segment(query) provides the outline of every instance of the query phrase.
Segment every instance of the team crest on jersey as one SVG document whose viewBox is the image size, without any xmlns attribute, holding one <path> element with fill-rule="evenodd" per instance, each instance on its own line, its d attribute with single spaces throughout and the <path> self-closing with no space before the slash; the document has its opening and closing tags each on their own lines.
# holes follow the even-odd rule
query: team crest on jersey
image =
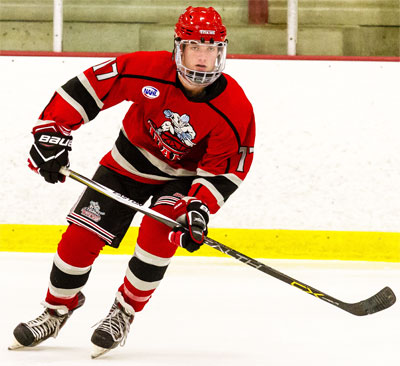
<svg viewBox="0 0 400 366">
<path fill-rule="evenodd" d="M 101 215 L 104 215 L 105 213 L 100 211 L 100 206 L 98 202 L 90 201 L 90 203 L 89 207 L 83 207 L 81 210 L 81 214 L 87 217 L 96 222 L 99 222 L 101 219 Z"/>
<path fill-rule="evenodd" d="M 196 136 L 196 132 L 190 123 L 189 124 L 190 118 L 186 113 L 181 115 L 168 109 L 164 110 L 164 115 L 166 118 L 158 128 L 153 121 L 148 120 L 150 127 L 149 131 L 153 138 L 157 143 L 158 146 L 165 157 L 171 160 L 180 160 L 187 151 L 187 148 L 195 146 L 193 141 Z"/>
<path fill-rule="evenodd" d="M 158 97 L 159 97 L 160 93 L 158 89 L 152 86 L 146 86 L 142 88 L 142 93 L 145 97 L 150 99 L 154 99 Z"/>
</svg>

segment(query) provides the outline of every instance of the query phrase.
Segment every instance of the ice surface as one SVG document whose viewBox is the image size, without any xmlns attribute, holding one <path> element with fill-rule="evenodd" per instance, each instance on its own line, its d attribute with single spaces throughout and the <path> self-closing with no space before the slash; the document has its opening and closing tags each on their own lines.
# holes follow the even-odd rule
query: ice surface
<svg viewBox="0 0 400 366">
<path fill-rule="evenodd" d="M 243 366 L 294 366 L 359 366 L 399 365 L 400 314 L 399 303 L 384 311 L 370 316 L 356 317 L 302 292 L 254 269 L 229 258 L 178 257 L 174 259 L 162 283 L 143 312 L 137 314 L 125 347 L 120 347 L 97 360 L 90 360 L 92 326 L 107 314 L 117 288 L 122 281 L 129 256 L 101 255 L 94 266 L 88 283 L 84 289 L 86 303 L 84 307 L 76 311 L 56 339 L 51 339 L 32 349 L 8 351 L 7 347 L 11 342 L 13 329 L 21 321 L 31 320 L 43 311 L 40 302 L 45 294 L 52 262 L 52 254 L 2 253 L 0 255 L 1 287 L 2 298 L 0 323 L 1 341 L 0 361 L 3 366 L 47 366 L 125 365 L 136 366 L 212 366 L 216 365 Z M 278 261 L 262 260 L 267 264 L 334 297 L 347 302 L 357 302 L 374 294 L 386 285 L 390 286 L 400 299 L 400 264 L 308 261 Z"/>
</svg>

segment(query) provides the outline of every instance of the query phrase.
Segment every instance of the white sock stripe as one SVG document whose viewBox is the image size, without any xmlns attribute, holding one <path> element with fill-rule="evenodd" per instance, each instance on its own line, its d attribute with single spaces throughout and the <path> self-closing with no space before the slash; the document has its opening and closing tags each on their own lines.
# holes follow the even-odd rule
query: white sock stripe
<svg viewBox="0 0 400 366">
<path fill-rule="evenodd" d="M 129 291 L 125 285 L 124 286 L 124 294 L 134 301 L 139 302 L 145 302 L 150 299 L 151 295 L 146 296 L 142 296 L 142 297 L 134 295 L 133 293 Z"/>
<path fill-rule="evenodd" d="M 56 251 L 54 258 L 54 264 L 63 272 L 70 275 L 81 275 L 85 274 L 89 272 L 91 268 L 91 266 L 85 267 L 78 267 L 70 265 L 61 259 L 61 258 L 57 252 Z"/>
<path fill-rule="evenodd" d="M 56 297 L 66 299 L 70 299 L 74 297 L 83 287 L 84 286 L 82 286 L 78 288 L 70 289 L 66 289 L 58 288 L 49 283 L 49 287 L 48 287 L 50 294 Z"/>
<path fill-rule="evenodd" d="M 141 291 L 146 291 L 153 290 L 157 288 L 161 281 L 162 280 L 159 281 L 149 282 L 141 280 L 134 275 L 130 270 L 128 266 L 128 268 L 126 272 L 126 276 L 128 280 L 131 284 L 132 286 Z"/>
<path fill-rule="evenodd" d="M 162 257 L 156 256 L 146 251 L 140 247 L 139 243 L 137 243 L 135 249 L 134 256 L 135 256 L 143 262 L 160 267 L 163 267 L 169 265 L 172 259 L 172 257 L 168 258 L 164 258 Z"/>
</svg>

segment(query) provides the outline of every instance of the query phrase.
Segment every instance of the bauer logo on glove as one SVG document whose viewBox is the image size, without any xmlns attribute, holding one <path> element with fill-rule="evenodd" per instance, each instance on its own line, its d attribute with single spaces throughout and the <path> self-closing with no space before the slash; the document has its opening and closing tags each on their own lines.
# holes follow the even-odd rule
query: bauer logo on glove
<svg viewBox="0 0 400 366">
<path fill-rule="evenodd" d="M 50 183 L 64 182 L 66 177 L 58 172 L 62 166 L 69 166 L 69 162 L 68 153 L 71 149 L 72 141 L 72 136 L 66 136 L 60 132 L 53 126 L 49 126 L 49 128 L 44 131 L 34 133 L 34 137 L 35 141 L 31 148 L 28 160 L 28 166 L 33 170 L 43 176 L 46 181 Z"/>
<path fill-rule="evenodd" d="M 39 137 L 38 142 L 42 143 L 42 146 L 44 142 L 45 143 L 49 144 L 48 147 L 52 147 L 52 145 L 56 145 L 65 146 L 71 148 L 72 144 L 72 137 L 60 137 L 52 135 L 48 135 L 44 134 Z"/>
</svg>

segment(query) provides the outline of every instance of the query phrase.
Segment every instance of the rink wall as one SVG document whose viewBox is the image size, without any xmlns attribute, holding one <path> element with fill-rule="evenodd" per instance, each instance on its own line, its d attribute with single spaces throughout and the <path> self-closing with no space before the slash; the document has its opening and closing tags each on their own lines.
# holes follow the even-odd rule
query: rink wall
<svg viewBox="0 0 400 366">
<path fill-rule="evenodd" d="M 255 258 L 331 259 L 400 262 L 400 169 L 399 62 L 394 59 L 304 59 L 297 58 L 275 59 L 228 59 L 226 72 L 237 79 L 253 104 L 257 123 L 257 136 L 253 169 L 242 186 L 211 221 L 209 236 Z M 25 167 L 26 157 L 33 139 L 29 131 L 56 88 L 88 67 L 103 61 L 109 57 L 67 57 L 26 56 L 0 56 L 2 118 L 0 140 L 2 172 L 1 180 L 0 251 L 53 252 L 66 224 L 65 216 L 82 191 L 82 186 L 72 181 L 57 185 L 49 185 Z M 72 169 L 90 177 L 102 156 L 111 148 L 118 133 L 121 119 L 130 104 L 124 103 L 103 113 L 74 134 L 73 149 L 70 157 Z M 104 253 L 132 254 L 140 218 L 138 215 L 119 250 L 107 248 Z M 209 247 L 199 250 L 198 255 L 219 255 Z"/>
</svg>

